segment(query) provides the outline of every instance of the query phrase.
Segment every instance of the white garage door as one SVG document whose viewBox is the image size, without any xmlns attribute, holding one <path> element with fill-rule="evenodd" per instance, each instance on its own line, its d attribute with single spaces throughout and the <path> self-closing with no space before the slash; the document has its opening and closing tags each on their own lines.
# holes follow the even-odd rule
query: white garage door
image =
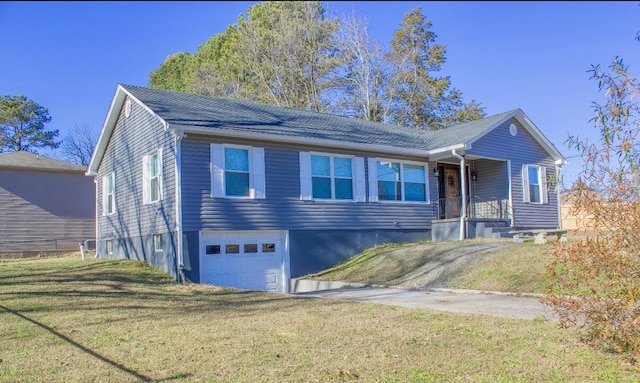
<svg viewBox="0 0 640 383">
<path fill-rule="evenodd" d="M 286 233 L 279 231 L 250 231 L 246 232 L 203 232 L 201 237 L 200 266 L 201 282 L 220 286 L 262 291 L 279 292 L 287 292 L 288 258 L 288 252 L 286 248 Z"/>
</svg>

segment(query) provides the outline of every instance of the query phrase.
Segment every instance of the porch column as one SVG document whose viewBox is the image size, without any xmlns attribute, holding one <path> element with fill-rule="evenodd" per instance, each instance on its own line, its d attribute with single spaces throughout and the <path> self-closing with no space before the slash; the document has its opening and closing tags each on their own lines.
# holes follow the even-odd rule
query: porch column
<svg viewBox="0 0 640 383">
<path fill-rule="evenodd" d="M 460 169 L 461 189 L 461 199 L 462 197 L 461 205 L 460 228 L 460 233 L 459 240 L 464 240 L 466 236 L 465 235 L 465 228 L 467 207 L 466 198 L 466 184 L 467 182 L 466 177 L 465 160 L 464 156 L 458 154 L 455 149 L 452 149 L 452 155 L 460 160 Z"/>
</svg>

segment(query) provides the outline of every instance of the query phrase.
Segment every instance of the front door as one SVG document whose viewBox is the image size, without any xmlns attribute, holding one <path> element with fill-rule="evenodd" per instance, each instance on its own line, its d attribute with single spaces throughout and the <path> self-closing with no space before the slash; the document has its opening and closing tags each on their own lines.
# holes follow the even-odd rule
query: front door
<svg viewBox="0 0 640 383">
<path fill-rule="evenodd" d="M 442 189 L 443 191 L 445 218 L 455 218 L 460 217 L 461 209 L 461 197 L 460 176 L 459 167 L 449 166 L 445 166 L 443 170 L 443 182 L 444 184 Z"/>
</svg>

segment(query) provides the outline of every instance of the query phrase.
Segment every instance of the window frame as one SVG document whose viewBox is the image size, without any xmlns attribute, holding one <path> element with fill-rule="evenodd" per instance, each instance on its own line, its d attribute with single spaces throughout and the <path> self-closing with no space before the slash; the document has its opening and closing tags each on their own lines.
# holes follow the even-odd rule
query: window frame
<svg viewBox="0 0 640 383">
<path fill-rule="evenodd" d="M 546 175 L 546 167 L 542 165 L 532 164 L 524 164 L 522 172 L 523 184 L 523 199 L 524 203 L 531 204 L 539 205 L 548 204 L 548 195 Z M 539 194 L 539 201 L 532 201 L 531 196 L 531 185 L 537 185 Z M 533 168 L 537 169 L 536 172 L 538 179 L 538 184 L 531 184 L 529 174 L 530 169 L 534 169 Z"/>
<path fill-rule="evenodd" d="M 370 182 L 370 187 L 369 196 L 371 202 L 405 204 L 430 204 L 429 177 L 429 166 L 428 162 L 424 162 L 386 158 L 375 157 L 371 157 L 367 159 L 372 162 L 372 166 L 369 166 L 370 176 L 371 178 L 371 168 L 375 168 L 375 180 L 372 181 L 375 183 L 375 196 L 371 195 L 371 179 Z M 379 180 L 378 167 L 378 162 L 389 163 L 400 163 L 400 200 L 393 200 L 381 199 L 378 184 Z M 423 201 L 406 200 L 405 174 L 404 165 L 410 165 L 423 167 L 424 171 L 424 176 L 425 200 Z M 416 182 L 408 182 L 412 184 Z"/>
<path fill-rule="evenodd" d="M 163 235 L 161 234 L 153 234 L 152 238 L 153 244 L 153 251 L 156 252 L 162 252 L 163 250 Z"/>
<path fill-rule="evenodd" d="M 216 143 L 210 143 L 210 180 L 211 192 L 210 196 L 213 198 L 236 199 L 266 199 L 266 180 L 265 157 L 265 151 L 263 147 L 259 147 L 243 145 Z M 248 151 L 248 156 L 249 196 L 242 196 L 228 195 L 226 181 L 226 148 L 230 148 L 243 149 Z"/>
<path fill-rule="evenodd" d="M 225 198 L 236 199 L 255 199 L 254 195 L 253 164 L 253 151 L 251 146 L 237 145 L 227 144 L 223 144 L 223 174 L 224 182 L 223 180 L 224 196 Z M 226 179 L 227 172 L 242 173 L 246 173 L 248 176 L 248 194 L 240 196 L 241 195 L 231 195 L 227 194 L 227 177 Z M 247 151 L 248 171 L 228 170 L 226 168 L 226 148 L 233 149 L 241 149 Z"/>
<path fill-rule="evenodd" d="M 114 251 L 113 240 L 110 239 L 105 241 L 105 245 L 106 251 L 108 255 L 113 254 Z"/>
<path fill-rule="evenodd" d="M 163 200 L 164 193 L 163 192 L 163 157 L 162 159 L 163 148 L 159 148 L 147 154 L 143 158 L 143 204 L 154 204 Z M 154 177 L 152 174 L 152 165 L 154 156 L 157 160 L 157 173 Z M 152 188 L 153 180 L 156 180 L 157 199 L 152 199 L 153 192 Z"/>
<path fill-rule="evenodd" d="M 321 152 L 315 152 L 311 151 L 309 155 L 310 166 L 309 173 L 311 180 L 311 200 L 316 201 L 356 202 L 356 171 L 355 156 L 351 155 L 332 154 Z M 331 198 L 317 198 L 313 196 L 313 177 L 329 178 L 330 182 L 330 186 Z M 330 172 L 329 176 L 313 176 L 313 156 L 329 157 L 329 168 Z M 335 158 L 340 158 L 349 159 L 351 164 L 351 178 L 341 177 L 335 177 Z M 351 180 L 351 198 L 336 198 L 336 186 L 335 182 L 337 178 L 342 180 L 349 179 Z"/>
<path fill-rule="evenodd" d="M 107 216 L 115 214 L 116 210 L 115 201 L 115 172 L 110 172 L 102 177 L 102 215 Z M 107 191 L 106 185 L 109 178 L 111 179 L 111 189 Z M 108 209 L 109 197 L 111 200 L 111 210 Z"/>
</svg>

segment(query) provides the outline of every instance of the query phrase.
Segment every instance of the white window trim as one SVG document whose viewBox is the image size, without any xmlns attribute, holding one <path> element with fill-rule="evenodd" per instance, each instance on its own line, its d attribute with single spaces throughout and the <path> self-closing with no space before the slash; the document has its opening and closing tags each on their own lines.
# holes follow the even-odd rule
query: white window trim
<svg viewBox="0 0 640 383">
<path fill-rule="evenodd" d="M 299 151 L 300 171 L 300 196 L 301 200 L 345 203 L 362 202 L 366 202 L 366 187 L 364 158 L 351 155 L 337 154 L 333 153 L 309 151 Z M 311 155 L 320 156 L 325 156 L 330 158 L 330 176 L 325 178 L 330 178 L 331 186 L 331 198 L 313 198 L 313 188 L 312 181 L 313 177 L 311 165 Z M 352 199 L 339 199 L 335 198 L 335 179 L 347 179 L 334 176 L 334 158 L 347 158 L 351 159 Z"/>
<path fill-rule="evenodd" d="M 211 167 L 211 198 L 241 199 L 266 199 L 266 182 L 264 156 L 265 155 L 264 148 L 241 145 L 210 143 Z M 248 151 L 249 175 L 249 196 L 232 196 L 226 195 L 225 174 L 225 148 L 231 148 L 244 149 Z"/>
<path fill-rule="evenodd" d="M 369 172 L 369 201 L 374 202 L 396 204 L 430 204 L 429 175 L 429 162 L 423 162 L 404 160 L 374 157 L 370 157 L 368 166 Z M 401 177 L 401 200 L 379 200 L 378 193 L 377 162 L 391 162 L 400 163 L 401 167 L 400 171 Z M 425 184 L 425 201 L 405 201 L 405 182 L 403 177 L 404 173 L 404 164 L 420 166 L 424 166 Z"/>
<path fill-rule="evenodd" d="M 547 180 L 546 167 L 541 165 L 529 164 L 524 164 L 522 167 L 522 171 L 523 199 L 524 203 L 539 205 L 545 204 L 549 203 L 548 199 Z M 537 168 L 538 177 L 539 185 L 538 183 L 540 198 L 540 202 L 531 201 L 530 191 L 529 189 L 530 185 L 529 180 L 529 168 Z"/>
<path fill-rule="evenodd" d="M 105 246 L 107 254 L 113 254 L 114 251 L 113 246 L 113 240 L 106 240 L 105 242 Z"/>
<path fill-rule="evenodd" d="M 102 177 L 102 210 L 103 216 L 107 216 L 115 214 L 116 210 L 116 206 L 115 204 L 116 200 L 115 195 L 115 174 L 116 173 L 112 172 Z M 112 205 L 113 210 L 109 212 L 107 208 L 108 206 L 108 202 L 109 194 L 105 187 L 107 182 L 107 178 L 111 178 L 111 183 L 112 187 L 111 194 L 113 200 Z"/>
<path fill-rule="evenodd" d="M 143 204 L 154 204 L 159 202 L 163 200 L 164 195 L 163 191 L 164 187 L 163 182 L 163 155 L 162 157 L 163 149 L 159 148 L 149 153 L 143 157 Z M 158 167 L 158 200 L 151 200 L 151 167 L 150 158 L 157 153 L 159 166 Z"/>
<path fill-rule="evenodd" d="M 153 248 L 154 252 L 161 252 L 163 251 L 162 240 L 162 234 L 153 234 L 152 238 L 153 244 Z M 158 237 L 160 242 L 159 245 L 158 244 L 156 241 L 156 240 Z"/>
</svg>

